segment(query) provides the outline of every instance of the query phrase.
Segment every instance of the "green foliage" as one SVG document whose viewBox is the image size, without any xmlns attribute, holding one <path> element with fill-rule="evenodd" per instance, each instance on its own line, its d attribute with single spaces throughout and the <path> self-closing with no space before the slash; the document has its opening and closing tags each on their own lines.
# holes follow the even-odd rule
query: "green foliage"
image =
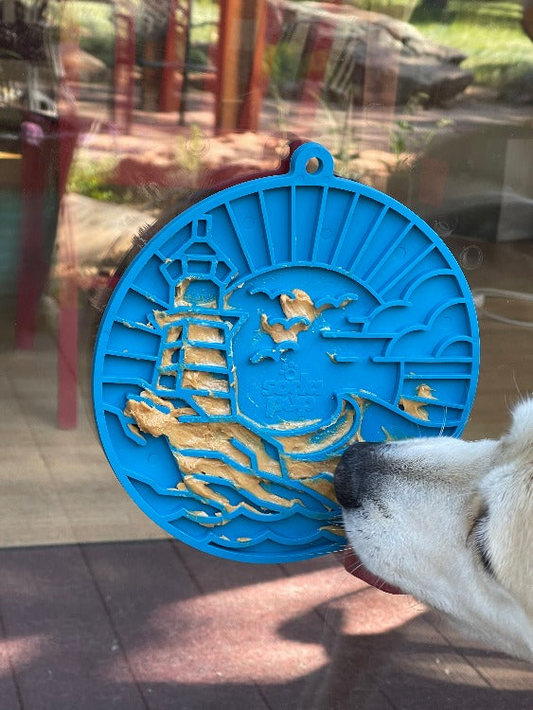
<svg viewBox="0 0 533 710">
<path fill-rule="evenodd" d="M 216 41 L 218 29 L 219 9 L 219 3 L 212 0 L 193 0 L 191 12 L 191 24 L 190 41 L 192 45 L 197 44 L 210 44 Z"/>
<path fill-rule="evenodd" d="M 423 152 L 437 135 L 446 129 L 453 128 L 454 121 L 447 118 L 442 118 L 434 122 L 431 126 L 421 129 L 417 129 L 416 125 L 408 118 L 402 117 L 396 121 L 390 137 L 390 151 L 396 155 L 398 162 L 402 154 L 411 152 L 412 153 Z M 428 96 L 422 92 L 411 97 L 404 108 L 404 112 L 407 116 L 413 115 L 424 108 L 422 108 L 427 102 Z"/>
<path fill-rule="evenodd" d="M 501 27 L 505 25 L 515 30 L 521 17 L 522 7 L 520 1 L 508 0 L 448 0 L 444 9 L 436 8 L 422 2 L 418 4 L 414 11 L 412 18 L 413 24 L 437 22 L 451 24 L 457 21 L 468 22 L 485 26 L 493 25 Z"/>
<path fill-rule="evenodd" d="M 113 66 L 115 39 L 114 6 L 112 1 L 106 2 L 99 2 L 92 0 L 66 0 L 61 16 L 61 22 L 67 27 L 80 28 L 80 44 L 81 48 L 103 61 L 109 67 Z M 192 3 L 191 32 L 190 37 L 191 45 L 207 45 L 216 42 L 218 28 L 219 6 L 217 0 L 196 0 Z M 196 51 L 192 63 L 202 65 L 207 64 L 207 58 L 201 49 Z M 132 0 L 132 7 L 139 23 L 142 14 L 142 0 Z M 137 42 L 141 45 L 143 40 L 142 36 L 137 36 Z"/>
<path fill-rule="evenodd" d="M 507 85 L 518 82 L 533 71 L 533 44 L 524 33 L 520 25 L 520 19 L 522 10 L 519 2 L 492 0 L 449 0 L 447 9 L 441 10 L 432 9 L 422 5 L 418 7 L 413 14 L 412 23 L 426 36 L 436 41 L 464 52 L 468 57 L 461 66 L 472 71 L 477 84 L 497 89 L 503 94 Z"/>
<path fill-rule="evenodd" d="M 381 13 L 402 20 L 408 21 L 414 9 L 417 4 L 418 0 L 347 0 L 347 3 L 359 8 L 370 11 Z"/>
<path fill-rule="evenodd" d="M 198 174 L 201 167 L 202 157 L 205 152 L 208 148 L 208 142 L 203 130 L 196 124 L 191 125 L 190 136 L 181 135 L 177 135 L 176 165 L 183 171 L 187 172 L 190 176 L 191 185 L 195 178 Z"/>
<path fill-rule="evenodd" d="M 296 81 L 298 70 L 300 65 L 302 49 L 297 43 L 282 41 L 277 46 L 271 72 L 271 82 L 277 86 L 285 81 Z"/>
<path fill-rule="evenodd" d="M 78 159 L 74 163 L 69 174 L 68 185 L 68 191 L 83 195 L 101 201 L 117 203 L 131 203 L 134 197 L 131 189 L 121 187 L 116 185 L 113 180 L 115 165 L 115 159 L 92 161 Z"/>
<path fill-rule="evenodd" d="M 61 19 L 65 27 L 79 28 L 79 37 L 80 47 L 102 61 L 109 67 L 113 66 L 114 58 L 115 30 L 114 25 L 114 12 L 112 3 L 94 2 L 90 0 L 78 0 L 65 3 Z"/>
<path fill-rule="evenodd" d="M 207 67 L 209 64 L 209 59 L 207 50 L 205 46 L 195 45 L 191 45 L 188 58 L 188 65 L 195 68 L 196 70 Z"/>
</svg>

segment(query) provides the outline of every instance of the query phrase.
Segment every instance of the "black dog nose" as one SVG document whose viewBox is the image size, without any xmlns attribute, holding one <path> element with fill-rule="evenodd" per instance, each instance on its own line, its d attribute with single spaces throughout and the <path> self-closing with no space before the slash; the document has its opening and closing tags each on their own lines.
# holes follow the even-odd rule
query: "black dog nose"
<svg viewBox="0 0 533 710">
<path fill-rule="evenodd" d="M 364 493 L 368 491 L 368 482 L 369 474 L 376 470 L 379 458 L 379 449 L 384 444 L 369 442 L 362 442 L 350 446 L 341 457 L 334 474 L 334 486 L 337 499 L 342 508 L 351 509 L 361 507 Z"/>
</svg>

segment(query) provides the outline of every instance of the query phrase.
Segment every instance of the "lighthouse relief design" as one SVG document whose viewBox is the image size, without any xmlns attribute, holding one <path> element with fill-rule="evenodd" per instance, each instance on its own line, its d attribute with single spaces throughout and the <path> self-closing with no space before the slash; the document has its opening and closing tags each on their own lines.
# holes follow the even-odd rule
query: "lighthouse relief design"
<svg viewBox="0 0 533 710">
<path fill-rule="evenodd" d="M 469 412 L 477 373 L 477 329 L 468 288 L 457 265 L 434 233 L 409 210 L 376 191 L 334 176 L 331 155 L 317 144 L 305 144 L 293 154 L 289 173 L 235 186 L 205 200 L 165 225 L 138 255 L 117 285 L 102 320 L 95 351 L 93 380 L 95 413 L 103 446 L 115 472 L 130 495 L 153 520 L 183 541 L 220 556 L 257 562 L 300 560 L 339 549 L 345 544 L 332 482 L 335 466 L 346 447 L 356 442 L 394 440 L 411 436 L 459 433 Z M 310 156 L 319 159 L 319 170 L 311 174 L 306 167 Z"/>
</svg>

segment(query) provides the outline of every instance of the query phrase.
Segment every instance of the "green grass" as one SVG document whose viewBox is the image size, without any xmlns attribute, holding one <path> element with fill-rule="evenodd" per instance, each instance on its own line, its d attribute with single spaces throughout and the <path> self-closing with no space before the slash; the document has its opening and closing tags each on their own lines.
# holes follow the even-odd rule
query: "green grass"
<svg viewBox="0 0 533 710">
<path fill-rule="evenodd" d="M 362 9 L 385 14 L 400 20 L 409 21 L 413 11 L 419 0 L 345 0 L 346 3 Z"/>
<path fill-rule="evenodd" d="M 100 201 L 119 203 L 130 203 L 135 199 L 131 189 L 118 186 L 114 178 L 114 171 L 116 164 L 114 159 L 91 160 L 78 156 L 69 173 L 68 186 L 68 191 L 87 196 Z"/>
<path fill-rule="evenodd" d="M 464 52 L 468 57 L 461 66 L 472 71 L 477 84 L 497 89 L 504 93 L 506 86 L 515 82 L 520 82 L 526 74 L 533 73 L 533 44 L 524 33 L 519 23 L 521 15 L 521 5 L 516 2 L 509 2 L 469 0 L 449 0 L 448 7 L 445 11 L 431 11 L 421 6 L 416 8 L 411 21 L 424 35 L 436 41 Z"/>
<path fill-rule="evenodd" d="M 219 8 L 218 3 L 213 2 L 213 0 L 194 0 L 192 7 L 191 18 L 192 22 L 191 33 L 191 42 L 205 44 L 213 42 L 216 40 L 218 30 Z"/>
</svg>

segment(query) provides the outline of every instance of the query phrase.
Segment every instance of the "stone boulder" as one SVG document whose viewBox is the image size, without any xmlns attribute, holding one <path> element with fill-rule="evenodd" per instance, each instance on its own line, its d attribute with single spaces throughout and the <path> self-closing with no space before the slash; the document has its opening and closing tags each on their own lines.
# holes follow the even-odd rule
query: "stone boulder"
<svg viewBox="0 0 533 710">
<path fill-rule="evenodd" d="M 406 104 L 412 96 L 423 97 L 422 103 L 433 105 L 448 101 L 468 87 L 473 80 L 472 74 L 459 66 L 466 57 L 463 53 L 431 41 L 408 23 L 380 13 L 367 11 L 354 7 L 323 2 L 294 2 L 290 0 L 269 0 L 272 21 L 280 24 L 281 38 L 278 50 L 284 53 L 283 70 L 278 69 L 273 78 L 282 97 L 300 97 L 305 80 L 310 81 L 307 74 L 312 50 L 328 53 L 326 69 L 321 79 L 314 78 L 326 98 L 342 103 L 350 99 L 356 104 L 362 104 L 371 82 L 370 93 L 395 93 L 395 104 Z"/>
</svg>

